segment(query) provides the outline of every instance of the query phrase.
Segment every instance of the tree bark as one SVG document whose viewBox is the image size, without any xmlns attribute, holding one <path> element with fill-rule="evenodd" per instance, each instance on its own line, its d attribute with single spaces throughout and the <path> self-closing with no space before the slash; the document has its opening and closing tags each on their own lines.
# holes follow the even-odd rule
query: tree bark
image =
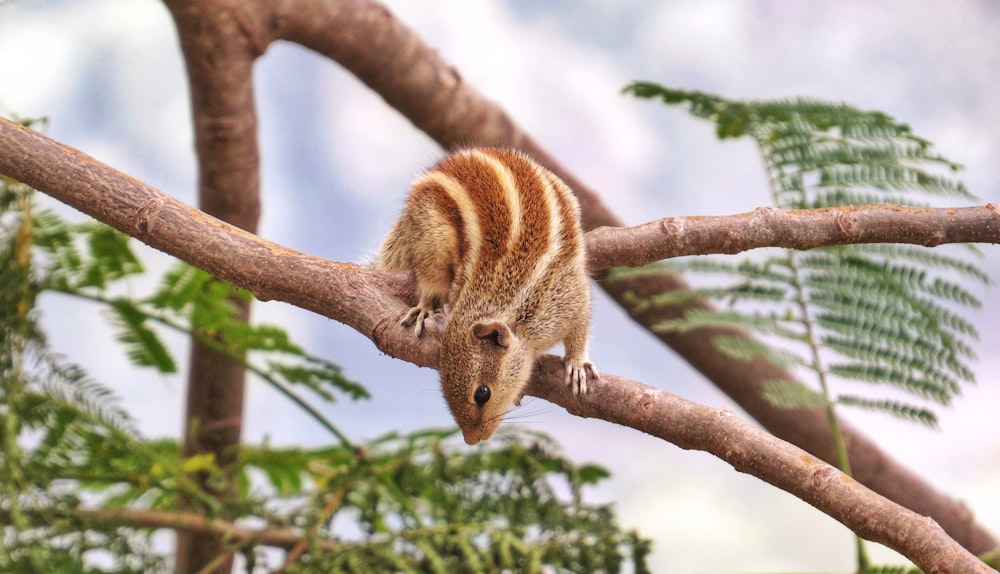
<svg viewBox="0 0 1000 574">
<path fill-rule="evenodd" d="M 636 267 L 669 258 L 692 255 L 733 254 L 764 247 L 804 250 L 833 245 L 880 243 L 916 244 L 930 247 L 947 243 L 1000 243 L 1000 204 L 957 208 L 922 208 L 881 204 L 877 205 L 858 205 L 808 210 L 783 210 L 775 208 L 760 208 L 748 213 L 718 216 L 669 217 L 630 227 L 603 227 L 592 230 L 586 235 L 588 267 L 595 272 L 618 266 Z"/>
</svg>

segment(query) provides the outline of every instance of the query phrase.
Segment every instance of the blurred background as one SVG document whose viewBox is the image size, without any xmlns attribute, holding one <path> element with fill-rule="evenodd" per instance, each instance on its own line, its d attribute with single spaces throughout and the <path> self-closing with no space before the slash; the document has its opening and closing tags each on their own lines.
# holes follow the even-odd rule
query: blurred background
<svg viewBox="0 0 1000 574">
<path fill-rule="evenodd" d="M 500 1 L 387 1 L 395 13 L 459 68 L 465 79 L 506 110 L 566 166 L 601 193 L 606 203 L 629 224 L 669 215 L 716 215 L 748 211 L 771 201 L 757 151 L 749 141 L 719 143 L 710 124 L 693 119 L 686 112 L 620 95 L 623 85 L 639 79 L 738 98 L 813 96 L 886 111 L 934 143 L 943 155 L 967 166 L 961 176 L 982 203 L 1000 201 L 1000 4 L 987 0 L 941 2 L 847 0 L 835 3 L 742 0 Z M 189 203 L 195 202 L 196 181 L 187 87 L 174 27 L 165 7 L 156 0 L 0 0 L 0 115 L 48 116 L 47 134 Z M 297 45 L 274 44 L 256 66 L 263 171 L 263 237 L 300 251 L 339 261 L 361 261 L 373 251 L 399 211 L 409 183 L 442 154 L 437 146 L 346 71 Z M 653 564 L 656 572 L 850 571 L 854 569 L 850 532 L 809 506 L 703 453 L 689 452 L 605 422 L 577 419 L 536 398 L 516 412 L 516 423 L 554 435 L 573 459 L 603 464 L 614 477 L 586 494 L 591 501 L 615 501 L 622 523 L 655 539 Z M 933 431 L 881 415 L 842 410 L 843 415 L 895 457 L 952 496 L 963 499 L 991 531 L 1000 533 L 1000 426 L 996 414 L 1000 396 L 1000 305 L 994 287 L 970 286 L 985 303 L 975 319 L 981 334 L 977 379 L 951 407 L 937 409 L 942 423 Z M 370 387 L 373 400 L 322 406 L 322 410 L 356 441 L 397 429 L 451 425 L 434 372 L 383 356 L 368 340 L 344 326 L 279 302 L 254 305 L 256 320 L 285 325 L 308 350 L 341 363 L 347 376 Z M 128 367 L 103 319 L 85 306 L 50 295 L 42 307 L 52 346 L 117 390 L 148 436 L 180 436 L 185 375 L 164 378 Z M 600 295 L 596 297 L 590 356 L 601 371 L 635 378 L 704 404 L 729 407 L 732 403 Z M 324 431 L 258 380 L 248 385 L 245 439 L 317 446 L 331 441 Z M 985 245 L 981 266 L 1000 279 L 1000 249 Z M 141 252 L 154 269 L 166 268 L 169 259 L 144 247 Z M 178 357 L 186 357 L 186 340 L 169 339 Z M 876 550 L 876 560 L 899 560 L 888 550 Z"/>
</svg>

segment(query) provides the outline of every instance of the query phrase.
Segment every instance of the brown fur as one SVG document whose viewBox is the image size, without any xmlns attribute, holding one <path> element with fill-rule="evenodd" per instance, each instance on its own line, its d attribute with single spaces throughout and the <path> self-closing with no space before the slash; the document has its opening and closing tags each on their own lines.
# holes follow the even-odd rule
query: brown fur
<svg viewBox="0 0 1000 574">
<path fill-rule="evenodd" d="M 561 341 L 565 347 L 566 380 L 576 394 L 587 393 L 587 379 L 599 376 L 585 356 L 590 307 L 578 203 L 567 186 L 557 177 L 522 154 L 494 147 L 460 151 L 443 159 L 413 185 L 402 214 L 381 247 L 377 268 L 415 271 L 419 301 L 401 320 L 420 337 L 427 323 L 441 328 L 439 364 L 443 394 L 469 445 L 490 438 L 511 406 L 519 403 L 537 356 Z"/>
</svg>

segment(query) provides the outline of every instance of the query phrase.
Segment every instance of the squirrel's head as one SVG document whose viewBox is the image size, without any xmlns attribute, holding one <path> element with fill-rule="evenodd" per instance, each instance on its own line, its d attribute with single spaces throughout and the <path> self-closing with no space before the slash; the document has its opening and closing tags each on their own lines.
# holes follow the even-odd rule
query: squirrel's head
<svg viewBox="0 0 1000 574">
<path fill-rule="evenodd" d="M 531 374 L 534 358 L 508 324 L 499 320 L 485 320 L 463 325 L 452 322 L 441 340 L 439 366 L 444 396 L 454 418 L 462 430 L 465 442 L 471 445 L 490 438 L 499 426 L 511 406 L 520 400 L 525 385 Z"/>
</svg>

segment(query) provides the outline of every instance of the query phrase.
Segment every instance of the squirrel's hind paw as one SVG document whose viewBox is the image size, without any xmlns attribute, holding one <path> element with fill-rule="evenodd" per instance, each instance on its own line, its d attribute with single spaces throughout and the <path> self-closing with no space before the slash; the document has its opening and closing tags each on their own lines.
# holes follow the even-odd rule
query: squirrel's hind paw
<svg viewBox="0 0 1000 574">
<path fill-rule="evenodd" d="M 447 315 L 443 312 L 439 311 L 426 317 L 423 321 L 423 327 L 426 332 L 435 337 L 439 337 L 444 334 L 445 329 L 447 325 Z"/>
</svg>

